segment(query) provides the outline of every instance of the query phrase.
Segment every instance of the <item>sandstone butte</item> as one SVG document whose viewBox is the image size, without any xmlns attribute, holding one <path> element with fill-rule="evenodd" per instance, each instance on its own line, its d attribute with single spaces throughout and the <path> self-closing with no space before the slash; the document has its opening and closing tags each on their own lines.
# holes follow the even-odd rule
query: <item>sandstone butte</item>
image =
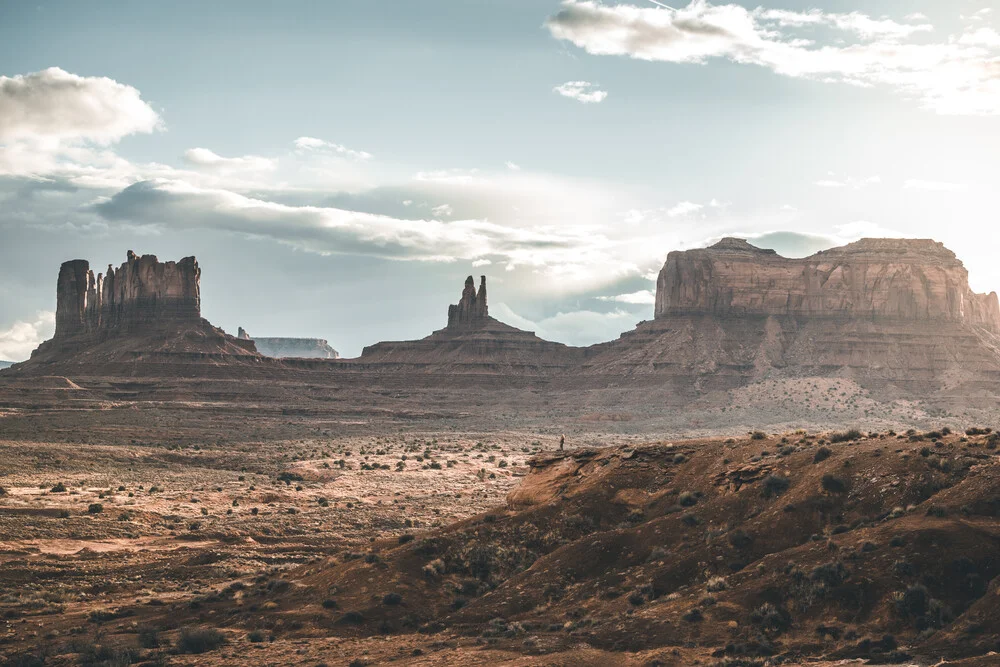
<svg viewBox="0 0 1000 667">
<path fill-rule="evenodd" d="M 468 277 L 458 303 L 448 307 L 447 326 L 420 340 L 378 343 L 367 347 L 357 360 L 297 359 L 264 364 L 263 373 L 290 368 L 344 373 L 433 374 L 539 377 L 577 387 L 607 387 L 624 378 L 637 385 L 651 382 L 684 397 L 727 389 L 772 376 L 845 376 L 870 385 L 888 384 L 923 393 L 941 388 L 947 375 L 960 376 L 958 391 L 995 393 L 1000 383 L 1000 308 L 996 293 L 976 294 L 970 289 L 966 270 L 955 254 L 933 240 L 866 239 L 799 259 L 789 259 L 736 238 L 727 238 L 708 248 L 669 253 L 657 282 L 654 317 L 615 340 L 581 349 L 549 341 L 490 317 L 484 275 L 477 291 L 472 277 Z M 83 259 L 62 264 L 57 287 L 56 335 L 37 349 L 30 363 L 14 366 L 17 372 L 33 373 L 32 366 L 87 362 L 96 367 L 103 359 L 212 361 L 218 374 L 220 364 L 262 362 L 252 340 L 229 336 L 200 317 L 200 270 L 194 257 L 171 263 L 129 252 L 127 263 L 96 277 Z"/>
</svg>

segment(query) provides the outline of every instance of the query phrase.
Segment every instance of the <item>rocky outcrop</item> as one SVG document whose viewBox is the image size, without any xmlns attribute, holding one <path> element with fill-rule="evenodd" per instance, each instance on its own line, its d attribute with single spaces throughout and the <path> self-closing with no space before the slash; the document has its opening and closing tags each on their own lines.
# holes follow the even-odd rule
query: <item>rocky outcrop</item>
<svg viewBox="0 0 1000 667">
<path fill-rule="evenodd" d="M 450 305 L 448 311 L 448 323 L 445 327 L 420 340 L 381 342 L 364 348 L 359 361 L 384 370 L 449 371 L 459 373 L 491 373 L 536 374 L 568 368 L 583 356 L 583 350 L 541 339 L 531 332 L 521 330 L 490 317 L 487 304 L 486 277 L 482 275 L 478 293 L 472 275 L 466 279 L 462 296 L 458 304 Z"/>
<path fill-rule="evenodd" d="M 288 337 L 255 337 L 251 339 L 249 335 L 243 328 L 239 327 L 237 337 L 242 340 L 252 340 L 255 344 L 258 352 L 265 356 L 276 358 L 331 359 L 339 359 L 340 355 L 325 339 Z"/>
<path fill-rule="evenodd" d="M 478 293 L 476 292 L 473 277 L 468 275 L 461 299 L 458 304 L 449 306 L 447 328 L 451 330 L 475 328 L 487 322 L 489 318 L 487 302 L 486 277 L 482 275 Z"/>
<path fill-rule="evenodd" d="M 772 250 L 759 249 L 741 239 L 727 238 L 708 248 L 670 253 L 658 277 L 655 317 L 659 319 L 678 315 L 705 314 L 720 316 L 762 315 L 804 317 L 830 317 L 873 321 L 958 322 L 1000 332 L 1000 308 L 996 294 L 975 294 L 969 287 L 967 271 L 957 257 L 940 243 L 930 240 L 892 239 L 866 239 L 799 259 L 783 258 Z"/>
<path fill-rule="evenodd" d="M 658 279 L 655 318 L 614 341 L 589 348 L 581 374 L 593 376 L 622 375 L 668 387 L 677 395 L 690 398 L 733 389 L 764 378 L 849 377 L 868 387 L 896 386 L 910 395 L 927 396 L 940 391 L 969 395 L 1000 390 L 1000 311 L 996 294 L 973 294 L 964 265 L 940 243 L 928 240 L 867 239 L 798 259 L 785 258 L 739 239 L 727 238 L 708 248 L 670 253 Z"/>
<path fill-rule="evenodd" d="M 116 270 L 109 264 L 106 274 L 94 274 L 86 260 L 74 260 L 66 262 L 61 266 L 57 286 L 56 328 L 54 339 L 59 340 L 83 333 L 94 333 L 119 328 L 129 329 L 151 323 L 162 324 L 169 321 L 185 322 L 200 322 L 200 269 L 195 257 L 188 257 L 176 262 L 161 262 L 153 255 L 138 256 L 129 250 L 126 261 Z"/>
<path fill-rule="evenodd" d="M 86 260 L 74 260 L 63 263 L 58 276 L 56 294 L 56 327 L 54 336 L 33 352 L 31 361 L 36 364 L 81 363 L 117 363 L 124 359 L 150 358 L 152 354 L 177 360 L 184 354 L 189 362 L 207 357 L 258 356 L 253 342 L 234 338 L 201 317 L 200 288 L 201 271 L 195 258 L 188 257 L 176 262 L 160 262 L 155 255 L 138 256 L 129 250 L 126 262 L 117 268 L 109 266 L 106 273 L 94 273 Z"/>
</svg>

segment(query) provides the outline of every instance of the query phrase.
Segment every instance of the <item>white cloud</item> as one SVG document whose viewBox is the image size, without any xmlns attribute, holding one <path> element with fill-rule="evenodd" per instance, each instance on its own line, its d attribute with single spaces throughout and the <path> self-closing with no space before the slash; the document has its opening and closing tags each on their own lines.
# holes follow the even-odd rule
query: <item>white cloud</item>
<svg viewBox="0 0 1000 667">
<path fill-rule="evenodd" d="M 0 142 L 27 141 L 50 148 L 63 143 L 85 141 L 101 144 L 113 143 L 130 134 L 152 132 L 161 125 L 160 116 L 141 98 L 138 90 L 105 77 L 83 77 L 52 67 L 38 72 L 10 77 L 0 75 Z"/>
<path fill-rule="evenodd" d="M 453 215 L 453 208 L 448 204 L 443 204 L 438 206 L 431 208 L 431 212 L 434 216 L 439 217 L 449 217 Z"/>
<path fill-rule="evenodd" d="M 276 167 L 274 161 L 263 157 L 250 155 L 241 157 L 229 158 L 220 156 L 209 149 L 201 148 L 192 148 L 184 152 L 184 160 L 197 167 L 222 170 L 250 170 L 255 171 L 272 170 Z"/>
<path fill-rule="evenodd" d="M 341 156 L 359 160 L 367 160 L 373 157 L 371 153 L 352 149 L 340 144 L 335 143 L 312 137 L 307 137 L 303 136 L 296 139 L 294 143 L 295 147 L 300 151 L 325 151 L 334 153 Z"/>
<path fill-rule="evenodd" d="M 655 292 L 651 290 L 641 290 L 636 292 L 611 296 L 598 296 L 598 300 L 624 303 L 631 304 L 641 304 L 646 305 L 655 303 Z"/>
<path fill-rule="evenodd" d="M 919 99 L 924 107 L 942 114 L 1000 114 L 1000 53 L 954 40 L 907 42 L 916 32 L 930 32 L 931 25 L 906 25 L 861 14 L 832 14 L 816 11 L 804 13 L 762 9 L 749 10 L 737 4 L 714 5 L 704 0 L 692 0 L 686 7 L 670 9 L 622 4 L 611 6 L 589 0 L 564 0 L 561 9 L 545 23 L 554 37 L 568 41 L 594 55 L 625 55 L 636 59 L 677 63 L 704 63 L 717 58 L 764 67 L 784 76 L 864 86 L 886 86 L 909 98 Z M 795 33 L 816 24 L 836 27 L 846 37 L 818 43 L 812 33 L 807 38 Z"/>
<path fill-rule="evenodd" d="M 219 189 L 200 188 L 182 181 L 157 180 L 138 182 L 93 207 L 106 220 L 142 225 L 159 225 L 173 229 L 214 229 L 254 237 L 270 239 L 315 253 L 364 255 L 399 260 L 452 261 L 460 259 L 499 259 L 511 266 L 539 267 L 558 275 L 601 266 L 604 277 L 614 275 L 613 266 L 622 264 L 608 254 L 611 243 L 605 236 L 589 228 L 575 226 L 518 228 L 481 220 L 409 220 L 330 207 L 287 205 Z"/>
<path fill-rule="evenodd" d="M 698 211 L 704 208 L 703 205 L 687 201 L 682 201 L 671 208 L 667 210 L 667 215 L 672 218 L 685 216 Z"/>
<path fill-rule="evenodd" d="M 754 12 L 755 16 L 765 22 L 773 22 L 782 27 L 796 27 L 826 25 L 844 31 L 854 33 L 865 39 L 886 38 L 905 38 L 919 32 L 932 32 L 934 27 L 928 24 L 910 25 L 898 23 L 890 19 L 875 19 L 859 12 L 853 12 L 848 14 L 826 13 L 816 9 L 806 12 L 797 12 L 785 10 L 766 10 L 761 8 Z M 910 15 L 907 20 L 927 20 L 921 15 Z"/>
<path fill-rule="evenodd" d="M 553 88 L 553 92 L 563 96 L 580 102 L 586 104 L 602 102 L 608 96 L 607 92 L 596 88 L 594 84 L 586 81 L 571 81 L 559 85 Z"/>
<path fill-rule="evenodd" d="M 521 167 L 517 164 L 511 161 L 507 161 L 505 164 L 507 168 L 513 171 L 520 171 Z"/>
<path fill-rule="evenodd" d="M 17 321 L 7 330 L 0 330 L 0 360 L 15 361 L 21 361 L 27 359 L 32 351 L 42 342 L 51 337 L 54 332 L 55 320 L 55 312 L 47 311 L 39 311 L 33 322 Z"/>
<path fill-rule="evenodd" d="M 910 179 L 904 182 L 903 188 L 909 190 L 921 190 L 939 192 L 954 192 L 965 191 L 969 187 L 965 184 L 915 179 Z"/>
<path fill-rule="evenodd" d="M 862 189 L 871 185 L 877 185 L 881 183 L 881 177 L 877 175 L 864 178 L 858 178 L 850 177 L 838 179 L 835 174 L 830 173 L 826 179 L 822 179 L 814 182 L 815 186 L 827 188 L 848 188 L 858 190 Z"/>
<path fill-rule="evenodd" d="M 964 33 L 959 39 L 960 44 L 986 47 L 991 48 L 1000 48 L 1000 34 L 995 29 L 988 27 L 981 27 L 974 31 Z"/>
<path fill-rule="evenodd" d="M 632 313 L 621 310 L 604 313 L 585 310 L 564 312 L 536 321 L 521 316 L 504 303 L 491 305 L 491 314 L 501 320 L 519 328 L 533 332 L 542 338 L 571 345 L 583 346 L 611 340 L 618 338 L 622 332 L 633 328 L 642 318 Z"/>
<path fill-rule="evenodd" d="M 491 265 L 493 263 L 487 259 L 477 259 L 472 262 L 472 266 L 475 268 L 479 268 L 479 267 Z"/>
</svg>

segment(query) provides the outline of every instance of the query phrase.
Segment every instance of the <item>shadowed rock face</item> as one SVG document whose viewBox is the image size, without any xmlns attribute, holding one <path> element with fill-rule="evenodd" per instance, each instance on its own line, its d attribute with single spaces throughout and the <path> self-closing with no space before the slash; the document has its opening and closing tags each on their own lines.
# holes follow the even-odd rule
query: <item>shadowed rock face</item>
<svg viewBox="0 0 1000 667">
<path fill-rule="evenodd" d="M 466 280 L 461 300 L 458 304 L 449 306 L 447 329 L 454 329 L 472 328 L 483 324 L 488 321 L 488 312 L 486 286 L 486 277 L 482 275 L 478 293 L 476 292 L 473 277 L 469 276 Z"/>
<path fill-rule="evenodd" d="M 145 323 L 174 321 L 195 323 L 200 321 L 200 269 L 194 257 L 188 257 L 176 262 L 161 262 L 153 255 L 138 256 L 129 250 L 126 262 L 116 269 L 109 265 L 106 275 L 94 274 L 86 260 L 72 260 L 61 265 L 57 286 L 56 329 L 54 339 L 58 340 L 83 333 L 93 333 L 119 328 L 130 329 Z"/>
<path fill-rule="evenodd" d="M 742 239 L 726 238 L 710 248 L 670 253 L 657 281 L 656 319 L 683 314 L 800 316 L 849 318 L 873 321 L 894 320 L 925 322 L 951 321 L 983 327 L 991 331 L 1000 331 L 1000 308 L 996 294 L 975 294 L 969 287 L 967 270 L 952 252 L 933 240 L 889 239 L 866 239 L 799 259 L 789 259 L 753 246 Z"/>
<path fill-rule="evenodd" d="M 94 274 L 86 260 L 73 260 L 61 264 L 57 285 L 56 330 L 52 339 L 41 344 L 33 353 L 23 370 L 50 372 L 56 365 L 68 363 L 77 371 L 83 364 L 100 371 L 116 368 L 119 363 L 131 364 L 140 359 L 150 362 L 150 367 L 167 374 L 177 372 L 179 360 L 188 363 L 241 357 L 252 362 L 259 359 L 253 341 L 235 339 L 202 318 L 200 311 L 200 269 L 194 256 L 175 262 L 161 262 L 153 255 L 138 256 L 129 250 L 126 262 L 116 269 L 109 265 L 106 274 Z"/>
</svg>

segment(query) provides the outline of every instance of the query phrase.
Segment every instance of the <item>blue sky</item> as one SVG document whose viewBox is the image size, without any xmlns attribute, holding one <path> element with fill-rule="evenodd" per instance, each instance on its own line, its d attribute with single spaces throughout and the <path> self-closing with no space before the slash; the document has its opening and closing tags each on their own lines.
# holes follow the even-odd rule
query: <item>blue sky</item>
<svg viewBox="0 0 1000 667">
<path fill-rule="evenodd" d="M 933 237 L 959 253 L 977 290 L 1000 288 L 993 252 L 1000 171 L 1000 35 L 992 2 L 776 2 L 771 4 L 612 2 L 525 0 L 431 0 L 424 2 L 0 3 L 0 239 L 0 357 L 23 358 L 51 329 L 56 267 L 67 258 L 88 258 L 96 268 L 123 261 L 127 249 L 173 259 L 194 253 L 203 267 L 203 312 L 231 332 L 240 324 L 256 335 L 321 336 L 349 356 L 376 340 L 418 337 L 440 327 L 467 274 L 489 276 L 492 314 L 553 339 L 579 344 L 607 340 L 652 315 L 652 279 L 670 250 L 699 246 L 722 235 L 740 234 L 793 255 L 875 235 Z"/>
</svg>

